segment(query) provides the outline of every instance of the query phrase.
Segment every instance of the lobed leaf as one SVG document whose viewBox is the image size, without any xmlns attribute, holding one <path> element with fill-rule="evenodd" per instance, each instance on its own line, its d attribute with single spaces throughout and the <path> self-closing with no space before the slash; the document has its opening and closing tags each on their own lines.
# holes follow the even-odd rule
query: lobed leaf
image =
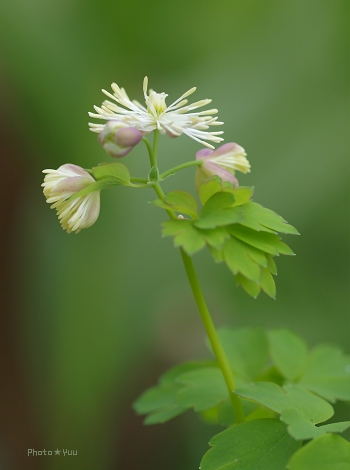
<svg viewBox="0 0 350 470">
<path fill-rule="evenodd" d="M 237 389 L 236 392 L 241 397 L 254 400 L 281 414 L 284 410 L 295 409 L 310 420 L 314 425 L 327 420 L 333 416 L 334 411 L 332 407 L 328 402 L 296 385 L 286 385 L 282 388 L 276 384 L 268 382 L 256 382 L 242 389 Z"/>
<path fill-rule="evenodd" d="M 94 177 L 99 180 L 106 178 L 113 178 L 119 180 L 120 184 L 128 185 L 130 182 L 130 174 L 128 168 L 124 164 L 117 162 L 108 164 L 104 163 L 92 168 L 92 172 Z"/>
<path fill-rule="evenodd" d="M 306 360 L 304 372 L 299 382 L 300 386 L 316 393 L 332 402 L 339 400 L 350 400 L 350 357 L 343 354 L 341 350 L 336 347 L 326 345 L 322 345 L 315 348 L 309 355 Z"/>
<path fill-rule="evenodd" d="M 285 468 L 287 463 L 290 458 L 300 447 L 300 443 L 292 439 L 287 432 L 285 425 L 276 419 L 261 419 L 246 422 L 228 429 L 212 438 L 210 442 L 211 449 L 204 455 L 200 465 L 201 470 L 281 470 Z"/>
<path fill-rule="evenodd" d="M 160 207 L 171 211 L 178 212 L 188 215 L 194 219 L 197 217 L 197 203 L 194 197 L 189 193 L 185 191 L 173 191 L 165 194 L 164 200 L 158 199 L 151 201 L 152 204 L 158 207 Z"/>
<path fill-rule="evenodd" d="M 160 379 L 158 385 L 147 390 L 134 402 L 133 407 L 138 414 L 147 414 L 144 424 L 151 424 L 164 423 L 186 411 L 189 407 L 179 403 L 177 398 L 178 394 L 182 387 L 181 383 L 177 382 L 178 377 L 191 371 L 199 370 L 204 367 L 207 368 L 211 363 L 206 360 L 201 362 L 193 362 L 182 364 L 171 369 L 164 374 Z"/>
<path fill-rule="evenodd" d="M 295 334 L 287 330 L 273 330 L 266 333 L 269 340 L 270 353 L 275 365 L 282 375 L 291 382 L 299 377 L 300 377 L 304 370 L 307 356 L 307 347 L 304 341 Z"/>
<path fill-rule="evenodd" d="M 163 230 L 162 231 L 163 236 L 174 236 L 174 244 L 176 247 L 181 246 L 185 250 L 187 254 L 192 255 L 201 250 L 205 246 L 206 242 L 204 235 L 193 226 L 191 221 L 182 219 L 172 220 L 166 221 L 162 223 Z"/>
<path fill-rule="evenodd" d="M 205 204 L 202 209 L 197 220 L 194 221 L 194 225 L 199 228 L 205 229 L 209 229 L 236 223 L 241 220 L 241 213 L 242 211 L 241 206 L 237 207 L 233 207 L 235 200 L 234 194 L 227 192 L 219 192 L 211 196 Z"/>
<path fill-rule="evenodd" d="M 284 219 L 270 209 L 265 208 L 259 204 L 254 202 L 250 202 L 244 205 L 243 217 L 240 223 L 245 226 L 257 231 L 263 231 L 275 233 L 279 232 L 283 233 L 294 234 L 299 234 L 297 230 L 292 226 L 287 223 Z"/>
<path fill-rule="evenodd" d="M 210 409 L 216 406 L 226 400 L 228 395 L 228 391 L 221 370 L 217 367 L 213 367 L 209 368 L 203 368 L 185 373 L 177 378 L 177 382 L 182 385 L 182 386 L 177 395 L 177 402 L 182 406 L 188 408 L 192 408 L 197 412 Z"/>
<path fill-rule="evenodd" d="M 246 243 L 264 252 L 274 255 L 282 254 L 289 255 L 294 255 L 293 251 L 284 243 L 280 239 L 278 236 L 272 233 L 262 232 L 258 232 L 250 228 L 244 226 L 240 224 L 235 224 L 226 228 L 233 236 Z"/>
<path fill-rule="evenodd" d="M 338 435 L 330 434 L 326 434 L 310 442 L 297 451 L 288 462 L 287 470 L 350 470 L 350 443 Z"/>
<path fill-rule="evenodd" d="M 268 348 L 268 343 L 265 332 L 260 328 L 242 328 L 238 330 L 221 329 L 217 332 L 233 371 L 243 380 L 250 382 L 256 380 L 266 366 L 268 362 L 269 353 Z"/>
<path fill-rule="evenodd" d="M 228 267 L 234 275 L 240 273 L 244 276 L 250 280 L 254 282 L 259 283 L 261 273 L 259 265 L 249 256 L 249 251 L 246 244 L 235 238 L 231 238 L 225 242 L 223 249 L 223 253 L 224 259 Z"/>
<path fill-rule="evenodd" d="M 290 409 L 282 412 L 281 417 L 282 421 L 288 425 L 288 431 L 291 436 L 295 439 L 300 440 L 304 440 L 313 439 L 327 433 L 340 433 L 350 427 L 350 421 L 333 423 L 321 426 L 316 426 L 299 411 L 294 409 Z"/>
</svg>

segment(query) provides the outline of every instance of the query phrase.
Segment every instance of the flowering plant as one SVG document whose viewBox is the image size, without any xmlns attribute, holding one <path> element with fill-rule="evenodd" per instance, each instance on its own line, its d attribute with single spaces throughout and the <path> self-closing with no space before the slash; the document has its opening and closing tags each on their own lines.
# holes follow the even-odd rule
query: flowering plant
<svg viewBox="0 0 350 470">
<path fill-rule="evenodd" d="M 102 124 L 90 123 L 90 129 L 98 134 L 99 141 L 110 157 L 121 158 L 142 141 L 146 147 L 150 163 L 148 178 L 132 177 L 127 167 L 120 161 L 99 165 L 87 170 L 71 164 L 65 164 L 57 170 L 45 170 L 44 195 L 56 210 L 62 226 L 68 233 L 90 227 L 97 220 L 100 208 L 100 191 L 106 187 L 122 185 L 138 188 L 153 188 L 157 196 L 151 203 L 167 212 L 169 218 L 162 223 L 162 236 L 173 238 L 175 247 L 179 247 L 184 266 L 193 295 L 208 337 L 213 360 L 182 363 L 164 374 L 157 385 L 146 391 L 134 404 L 135 412 L 146 416 L 145 424 L 164 423 L 190 409 L 200 414 L 204 421 L 223 424 L 227 429 L 215 436 L 209 444 L 213 447 L 203 457 L 200 469 L 205 470 L 236 469 L 253 470 L 303 470 L 350 469 L 350 444 L 338 434 L 350 427 L 350 421 L 322 424 L 334 415 L 332 404 L 337 400 L 350 400 L 349 373 L 349 358 L 333 346 L 319 346 L 310 350 L 301 338 L 287 330 L 266 331 L 262 329 L 216 330 L 203 295 L 191 256 L 207 247 L 216 263 L 225 263 L 239 285 L 254 298 L 262 291 L 274 299 L 276 294 L 274 276 L 277 272 L 274 258 L 279 255 L 293 255 L 293 251 L 281 239 L 279 234 L 298 234 L 297 230 L 274 212 L 252 201 L 253 191 L 251 187 L 239 185 L 236 172 L 246 173 L 251 170 L 245 150 L 237 143 L 227 143 L 215 148 L 212 144 L 222 142 L 222 131 L 211 131 L 210 127 L 223 125 L 212 115 L 217 113 L 216 109 L 196 111 L 212 101 L 207 99 L 190 104 L 186 98 L 196 90 L 192 88 L 167 107 L 167 94 L 148 90 L 148 81 L 146 77 L 143 86 L 145 105 L 129 98 L 124 89 L 112 84 L 113 94 L 103 90 L 108 99 L 89 116 L 103 120 Z M 158 134 L 178 137 L 184 134 L 205 146 L 189 161 L 160 173 L 158 166 Z M 195 185 L 198 200 L 190 192 L 174 190 L 164 194 L 161 182 L 170 176 L 192 166 L 196 167 Z M 153 131 L 153 146 L 146 136 Z"/>
</svg>

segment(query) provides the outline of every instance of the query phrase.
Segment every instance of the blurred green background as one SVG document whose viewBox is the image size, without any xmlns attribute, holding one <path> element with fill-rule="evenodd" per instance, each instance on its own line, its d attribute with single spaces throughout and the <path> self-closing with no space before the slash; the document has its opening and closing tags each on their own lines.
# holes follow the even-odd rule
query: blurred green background
<svg viewBox="0 0 350 470">
<path fill-rule="evenodd" d="M 63 232 L 41 192 L 42 170 L 70 162 L 88 168 L 102 161 L 110 161 L 87 126 L 87 112 L 104 100 L 100 88 L 108 89 L 113 81 L 126 88 L 130 97 L 142 100 L 142 79 L 148 74 L 151 89 L 169 94 L 168 105 L 192 86 L 198 86 L 194 99 L 212 98 L 225 125 L 225 142 L 236 141 L 246 149 L 253 171 L 239 182 L 255 186 L 255 200 L 279 213 L 299 229 L 301 236 L 286 239 L 298 256 L 278 259 L 277 302 L 263 296 L 254 301 L 235 285 L 225 266 L 213 266 L 207 253 L 196 254 L 195 261 L 216 325 L 289 327 L 304 336 L 311 344 L 334 341 L 346 349 L 349 341 L 348 162 L 346 133 L 348 126 L 348 79 L 347 0 L 271 0 L 221 1 L 201 0 L 166 2 L 158 0 L 121 2 L 114 0 L 15 0 L 0 3 L 1 96 L 2 201 L 1 326 L 0 333 L 1 393 L 1 417 L 0 467 L 6 469 L 78 469 L 185 470 L 196 469 L 216 428 L 205 428 L 191 413 L 163 426 L 145 428 L 131 409 L 131 402 L 167 368 L 183 360 L 198 358 L 208 354 L 204 345 L 205 336 L 186 281 L 180 257 L 169 239 L 160 239 L 160 226 L 164 213 L 146 202 L 154 197 L 150 191 L 116 188 L 103 192 L 99 222 L 76 236 Z M 201 146 L 185 136 L 175 140 L 162 136 L 160 143 L 160 170 L 191 159 Z M 137 177 L 148 175 L 146 150 L 140 145 L 123 160 Z M 27 457 L 27 448 L 78 450 L 78 457 Z M 187 169 L 182 176 L 168 179 L 164 189 L 193 189 L 194 169 Z M 346 419 L 347 407 L 336 408 L 340 418 Z"/>
</svg>

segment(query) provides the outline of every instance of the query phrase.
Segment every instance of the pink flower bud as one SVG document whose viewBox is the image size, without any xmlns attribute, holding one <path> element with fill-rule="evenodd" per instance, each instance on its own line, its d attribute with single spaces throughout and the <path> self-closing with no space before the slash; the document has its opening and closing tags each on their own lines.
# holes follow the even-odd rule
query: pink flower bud
<svg viewBox="0 0 350 470">
<path fill-rule="evenodd" d="M 114 158 L 119 158 L 124 156 L 130 152 L 141 140 L 143 136 L 139 130 L 133 127 L 129 127 L 124 123 L 120 121 L 110 120 L 105 125 L 102 131 L 100 132 L 98 137 L 99 141 L 107 153 Z"/>
</svg>

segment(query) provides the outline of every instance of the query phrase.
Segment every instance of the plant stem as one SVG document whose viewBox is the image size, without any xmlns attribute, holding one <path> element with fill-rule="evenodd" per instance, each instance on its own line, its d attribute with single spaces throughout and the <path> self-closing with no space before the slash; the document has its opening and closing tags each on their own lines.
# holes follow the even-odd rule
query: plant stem
<svg viewBox="0 0 350 470">
<path fill-rule="evenodd" d="M 131 176 L 130 181 L 133 183 L 142 183 L 146 185 L 147 185 L 148 181 L 148 180 L 144 178 L 132 177 Z"/>
<path fill-rule="evenodd" d="M 214 353 L 216 357 L 224 377 L 229 393 L 236 421 L 238 423 L 244 422 L 244 415 L 241 400 L 234 392 L 236 388 L 236 383 L 233 375 L 232 370 L 222 346 L 204 298 L 192 260 L 182 248 L 180 248 L 182 258 L 190 285 L 207 334 Z"/>
<path fill-rule="evenodd" d="M 198 309 L 212 348 L 224 377 L 229 394 L 236 421 L 238 423 L 244 422 L 244 414 L 240 398 L 233 393 L 236 388 L 236 384 L 231 367 L 229 363 L 219 338 L 204 298 L 192 260 L 181 247 L 180 249 L 181 255 L 186 272 L 196 303 Z M 164 198 L 164 193 L 159 183 L 155 183 L 153 186 L 159 198 L 163 200 Z M 169 217 L 174 220 L 177 218 L 174 212 L 167 210 Z"/>
<path fill-rule="evenodd" d="M 159 176 L 160 180 L 163 180 L 169 176 L 174 174 L 178 171 L 185 168 L 193 166 L 200 166 L 203 164 L 203 160 L 194 160 L 196 161 L 191 161 L 174 167 L 166 171 Z"/>
<path fill-rule="evenodd" d="M 157 166 L 157 159 L 158 145 L 159 131 L 157 130 L 154 131 L 153 149 L 153 165 L 151 166 Z"/>
<path fill-rule="evenodd" d="M 152 167 L 154 166 L 153 159 L 153 153 L 152 148 L 150 143 L 146 137 L 143 137 L 142 140 L 145 144 L 147 148 L 148 153 L 150 161 L 150 166 Z"/>
</svg>

